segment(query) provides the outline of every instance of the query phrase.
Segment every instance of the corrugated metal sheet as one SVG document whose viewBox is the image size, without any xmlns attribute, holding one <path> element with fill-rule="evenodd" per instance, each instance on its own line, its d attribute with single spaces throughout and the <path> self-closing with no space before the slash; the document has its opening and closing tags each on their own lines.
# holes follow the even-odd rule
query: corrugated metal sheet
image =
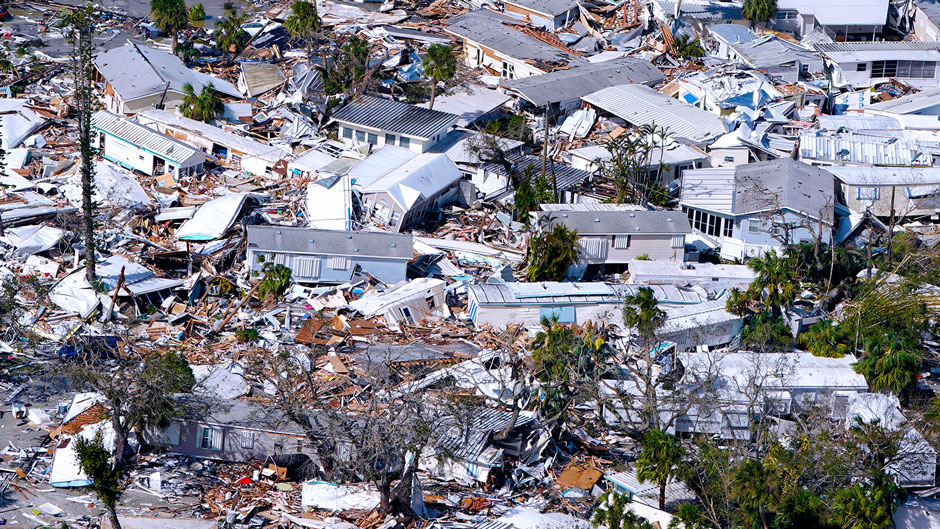
<svg viewBox="0 0 940 529">
<path fill-rule="evenodd" d="M 110 112 L 101 110 L 92 115 L 92 123 L 93 127 L 168 160 L 180 164 L 196 155 L 201 155 L 201 151 L 187 144 L 160 133 L 152 129 L 116 115 Z"/>
<path fill-rule="evenodd" d="M 717 116 L 661 93 L 644 85 L 634 84 L 626 84 L 602 89 L 583 97 L 582 100 L 617 116 L 635 125 L 650 125 L 655 124 L 660 127 L 667 127 L 670 135 L 689 139 L 698 142 L 711 140 L 727 132 L 724 122 Z"/>
<path fill-rule="evenodd" d="M 686 288 L 669 285 L 609 285 L 605 283 L 566 283 L 541 282 L 535 283 L 485 284 L 474 284 L 469 287 L 480 306 L 488 304 L 503 305 L 577 304 L 584 303 L 599 304 L 606 303 L 620 305 L 625 297 L 636 294 L 640 288 L 647 287 L 652 289 L 655 297 L 662 303 L 683 304 L 701 303 L 708 298 L 708 292 L 703 288 L 697 286 Z"/>
<path fill-rule="evenodd" d="M 378 97 L 365 95 L 347 104 L 333 113 L 333 120 L 421 138 L 429 138 L 443 129 L 457 122 L 458 116 L 453 114 L 427 109 Z"/>
<path fill-rule="evenodd" d="M 683 183 L 680 198 L 680 205 L 700 209 L 722 213 L 732 214 L 733 207 L 735 167 L 723 167 L 689 170 L 683 171 Z"/>
<path fill-rule="evenodd" d="M 916 144 L 895 138 L 876 137 L 857 134 L 822 134 L 818 132 L 808 132 L 800 135 L 800 157 L 806 159 L 837 161 L 875 165 L 906 165 L 929 166 L 932 162 L 931 157 Z"/>
</svg>

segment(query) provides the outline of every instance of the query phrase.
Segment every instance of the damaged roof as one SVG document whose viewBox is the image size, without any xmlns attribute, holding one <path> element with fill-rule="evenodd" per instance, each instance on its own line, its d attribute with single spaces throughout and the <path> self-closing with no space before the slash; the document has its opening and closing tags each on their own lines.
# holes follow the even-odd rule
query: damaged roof
<svg viewBox="0 0 940 529">
<path fill-rule="evenodd" d="M 584 60 L 518 30 L 513 25 L 521 24 L 517 20 L 485 9 L 470 12 L 448 19 L 445 31 L 460 37 L 480 44 L 495 51 L 520 60 L 526 60 L 541 69 L 551 69 L 558 66 L 587 63 Z"/>
<path fill-rule="evenodd" d="M 601 88 L 630 83 L 656 85 L 664 80 L 664 74 L 655 66 L 646 60 L 629 57 L 623 57 L 602 62 L 579 65 L 566 70 L 558 70 L 541 75 L 503 81 L 504 86 L 537 106 L 579 98 L 596 91 Z"/>
<path fill-rule="evenodd" d="M 458 119 L 457 115 L 434 110 L 425 109 L 417 106 L 369 95 L 363 95 L 335 111 L 332 116 L 333 121 L 348 123 L 424 139 L 428 139 L 444 128 L 454 125 Z"/>
<path fill-rule="evenodd" d="M 190 145 L 161 133 L 155 130 L 107 111 L 101 110 L 92 115 L 92 126 L 97 129 L 170 161 L 181 163 L 186 161 L 195 156 L 204 156 L 200 150 Z"/>
</svg>

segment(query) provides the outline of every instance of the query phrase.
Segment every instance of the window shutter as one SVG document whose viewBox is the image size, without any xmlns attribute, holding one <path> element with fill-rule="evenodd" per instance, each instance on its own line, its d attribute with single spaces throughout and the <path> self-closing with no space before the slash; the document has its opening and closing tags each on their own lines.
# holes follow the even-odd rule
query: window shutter
<svg viewBox="0 0 940 529">
<path fill-rule="evenodd" d="M 287 266 L 289 258 L 288 254 L 280 253 L 276 253 L 274 256 L 274 265 L 280 265 Z"/>
<path fill-rule="evenodd" d="M 628 249 L 630 245 L 630 235 L 615 235 L 614 238 L 614 249 Z"/>
<path fill-rule="evenodd" d="M 292 271 L 297 277 L 310 278 L 316 278 L 319 276 L 320 268 L 320 260 L 317 258 L 295 258 L 293 268 L 292 266 Z"/>
<path fill-rule="evenodd" d="M 578 242 L 581 252 L 582 257 L 590 259 L 605 259 L 607 256 L 607 247 L 606 240 L 598 238 L 581 238 Z"/>
<path fill-rule="evenodd" d="M 348 265 L 349 260 L 347 257 L 341 256 L 335 256 L 330 258 L 329 265 L 331 269 L 338 270 L 345 270 L 348 268 L 349 264 Z"/>
<path fill-rule="evenodd" d="M 674 235 L 673 234 L 671 247 L 675 249 L 684 248 L 685 244 L 685 238 L 684 234 L 678 234 Z"/>
</svg>

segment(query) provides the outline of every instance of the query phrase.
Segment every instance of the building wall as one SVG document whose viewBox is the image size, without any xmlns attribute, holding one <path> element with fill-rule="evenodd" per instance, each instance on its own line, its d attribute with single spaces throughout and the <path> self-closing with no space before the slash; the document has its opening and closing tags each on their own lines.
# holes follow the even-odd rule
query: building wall
<svg viewBox="0 0 940 529">
<path fill-rule="evenodd" d="M 459 192 L 459 179 L 434 195 L 415 203 L 410 210 L 406 211 L 386 192 L 366 193 L 362 195 L 363 218 L 373 218 L 383 224 L 391 231 L 399 232 L 420 223 L 430 215 L 440 210 L 441 206 L 454 202 Z"/>
<path fill-rule="evenodd" d="M 395 260 L 381 257 L 359 256 L 339 256 L 346 257 L 346 267 L 341 267 L 330 255 L 297 253 L 292 254 L 269 252 L 256 249 L 248 249 L 246 258 L 252 273 L 262 274 L 262 269 L 265 263 L 272 262 L 286 266 L 292 270 L 292 276 L 296 281 L 311 283 L 342 283 L 348 281 L 357 265 L 364 271 L 389 284 L 393 284 L 406 279 L 407 265 L 407 260 Z M 305 276 L 295 272 L 299 267 L 298 259 L 315 259 L 319 264 L 319 273 L 314 276 Z M 264 255 L 264 263 L 259 260 L 258 255 Z"/>
<path fill-rule="evenodd" d="M 747 147 L 718 148 L 712 149 L 709 153 L 712 167 L 737 166 L 749 163 L 750 159 L 750 151 Z"/>
<path fill-rule="evenodd" d="M 621 302 L 609 303 L 564 304 L 552 305 L 547 304 L 537 305 L 476 305 L 474 322 L 477 327 L 488 325 L 497 329 L 503 328 L 510 324 L 519 324 L 529 329 L 536 329 L 541 327 L 541 317 L 552 310 L 558 310 L 562 323 L 574 323 L 580 325 L 588 321 L 614 323 L 619 324 L 621 316 Z M 573 320 L 565 316 L 573 315 Z"/>
<path fill-rule="evenodd" d="M 202 448 L 201 439 L 203 424 L 195 422 L 171 425 L 156 443 L 167 447 L 168 452 L 184 454 L 195 457 L 242 462 L 240 461 L 263 460 L 272 455 L 303 454 L 312 455 L 316 452 L 303 435 L 284 434 L 248 429 L 212 426 L 222 431 L 222 440 L 221 449 L 217 450 Z M 243 439 L 250 437 L 253 441 L 243 443 Z"/>
<path fill-rule="evenodd" d="M 604 249 L 599 256 L 593 256 L 587 255 L 583 248 L 579 259 L 582 263 L 591 264 L 624 264 L 643 255 L 648 256 L 650 260 L 658 261 L 682 261 L 684 257 L 684 247 L 672 248 L 673 235 L 630 235 L 629 248 L 614 248 L 614 236 L 599 236 L 581 237 L 579 241 L 587 247 L 595 247 L 594 240 L 602 244 Z"/>
<path fill-rule="evenodd" d="M 151 176 L 154 171 L 154 155 L 117 137 L 109 135 L 103 133 L 99 133 L 104 145 L 102 153 L 105 158 L 125 166 L 142 172 Z"/>
<path fill-rule="evenodd" d="M 926 14 L 918 7 L 916 7 L 913 28 L 914 35 L 918 41 L 940 41 L 940 27 L 930 20 Z"/>
<path fill-rule="evenodd" d="M 872 71 L 872 62 L 868 61 L 864 63 L 865 67 L 864 71 L 858 71 L 858 63 L 843 63 L 838 65 L 833 73 L 834 80 L 837 85 L 849 84 L 856 88 L 865 88 L 883 82 L 889 81 L 892 78 L 886 77 L 871 77 Z M 932 78 L 916 78 L 896 77 L 899 79 L 915 87 L 927 87 L 940 86 L 940 61 L 938 61 Z M 897 60 L 904 60 L 903 55 L 899 55 Z"/>
<path fill-rule="evenodd" d="M 889 217 L 891 213 L 891 202 L 892 186 L 853 186 L 841 183 L 842 194 L 846 205 L 854 211 L 863 212 L 870 209 L 877 217 Z M 906 215 L 934 214 L 935 210 L 929 202 L 935 201 L 935 197 L 909 197 L 908 192 L 909 188 L 914 194 L 929 193 L 935 189 L 937 185 L 928 185 L 926 186 L 897 186 L 895 190 L 894 205 L 895 215 L 908 216 Z"/>
<path fill-rule="evenodd" d="M 472 68 L 484 66 L 496 72 L 505 78 L 516 79 L 524 78 L 534 75 L 539 75 L 547 72 L 539 69 L 527 63 L 521 58 L 510 57 L 472 41 L 464 39 L 464 51 L 465 61 L 468 66 Z M 504 62 L 512 66 L 513 76 L 502 75 L 504 71 L 503 65 Z"/>
<path fill-rule="evenodd" d="M 427 140 L 406 135 L 408 141 L 406 146 L 401 144 L 402 135 L 377 129 L 339 122 L 338 136 L 344 144 L 349 145 L 371 143 L 377 148 L 387 145 L 394 145 L 418 153 L 424 153 L 445 136 L 450 126 L 443 129 Z M 390 141 L 394 136 L 394 143 Z"/>
</svg>

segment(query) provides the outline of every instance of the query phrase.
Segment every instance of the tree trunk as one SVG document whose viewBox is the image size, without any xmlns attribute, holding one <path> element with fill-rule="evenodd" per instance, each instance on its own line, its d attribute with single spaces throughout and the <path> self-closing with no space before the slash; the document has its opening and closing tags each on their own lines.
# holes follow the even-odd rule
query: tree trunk
<svg viewBox="0 0 940 529">
<path fill-rule="evenodd" d="M 171 51 L 173 55 L 177 55 L 178 41 L 178 31 L 173 31 L 172 34 L 172 49 Z"/>
<path fill-rule="evenodd" d="M 660 490 L 659 493 L 659 509 L 665 511 L 665 499 L 666 485 L 666 481 L 661 481 L 659 485 Z"/>
<path fill-rule="evenodd" d="M 430 99 L 429 106 L 429 110 L 433 110 L 434 103 L 435 101 L 437 82 L 432 78 L 431 94 Z"/>
<path fill-rule="evenodd" d="M 116 509 L 112 507 L 107 507 L 107 515 L 109 519 L 112 529 L 121 529 L 121 525 L 117 516 Z"/>
<path fill-rule="evenodd" d="M 382 513 L 388 512 L 390 505 L 390 498 L 391 494 L 390 487 L 390 481 L 386 478 L 384 478 L 377 483 L 377 488 L 380 495 L 380 503 L 379 507 Z"/>
<path fill-rule="evenodd" d="M 759 508 L 759 514 L 763 528 L 764 529 L 769 529 L 768 522 L 767 524 L 766 516 L 765 512 L 763 508 Z"/>
<path fill-rule="evenodd" d="M 127 434 L 121 422 L 120 417 L 116 409 L 113 409 L 111 420 L 113 429 L 115 433 L 114 458 L 114 463 L 116 468 L 123 468 L 127 462 Z"/>
</svg>

